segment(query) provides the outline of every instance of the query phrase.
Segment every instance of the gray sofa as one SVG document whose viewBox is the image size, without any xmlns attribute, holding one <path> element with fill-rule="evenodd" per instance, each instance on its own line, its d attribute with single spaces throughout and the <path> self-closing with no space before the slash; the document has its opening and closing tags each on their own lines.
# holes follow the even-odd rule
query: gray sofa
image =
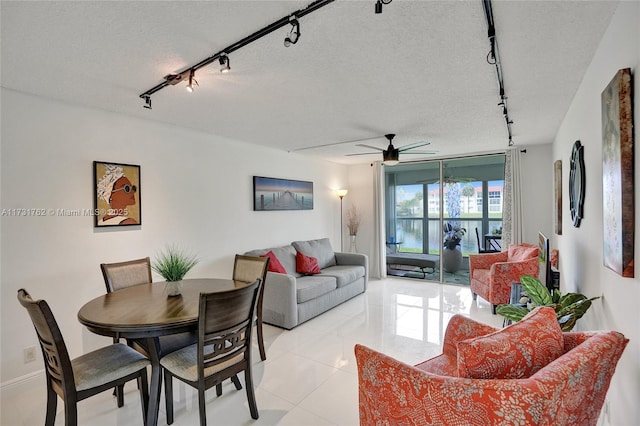
<svg viewBox="0 0 640 426">
<path fill-rule="evenodd" d="M 287 329 L 291 329 L 304 322 L 332 308 L 357 295 L 365 292 L 368 284 L 368 258 L 365 254 L 334 252 L 329 239 L 325 238 L 316 240 L 296 241 L 286 246 L 254 250 L 245 253 L 246 255 L 259 256 L 272 251 L 288 273 L 268 272 L 265 282 L 263 305 L 263 322 Z M 321 274 L 305 275 L 296 272 L 296 251 L 317 259 Z"/>
</svg>

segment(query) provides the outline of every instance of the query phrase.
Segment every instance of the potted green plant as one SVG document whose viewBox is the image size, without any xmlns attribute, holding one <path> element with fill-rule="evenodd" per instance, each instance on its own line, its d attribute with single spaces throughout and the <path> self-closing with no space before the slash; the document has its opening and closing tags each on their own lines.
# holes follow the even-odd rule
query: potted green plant
<svg viewBox="0 0 640 426">
<path fill-rule="evenodd" d="M 520 280 L 526 297 L 531 301 L 524 306 L 505 304 L 499 305 L 496 309 L 496 313 L 512 321 L 516 322 L 520 320 L 537 306 L 550 306 L 555 309 L 559 325 L 563 331 L 571 331 L 575 325 L 578 319 L 582 317 L 590 307 L 593 300 L 599 299 L 599 297 L 588 298 L 582 294 L 576 293 L 571 293 L 561 294 L 560 290 L 555 290 L 552 295 L 546 287 L 535 277 L 528 275 L 523 275 Z"/>
<path fill-rule="evenodd" d="M 182 280 L 188 271 L 198 263 L 197 257 L 174 245 L 171 245 L 157 255 L 152 264 L 152 269 L 163 277 L 167 283 L 167 292 L 169 296 L 178 296 L 181 292 L 182 284 Z"/>
</svg>

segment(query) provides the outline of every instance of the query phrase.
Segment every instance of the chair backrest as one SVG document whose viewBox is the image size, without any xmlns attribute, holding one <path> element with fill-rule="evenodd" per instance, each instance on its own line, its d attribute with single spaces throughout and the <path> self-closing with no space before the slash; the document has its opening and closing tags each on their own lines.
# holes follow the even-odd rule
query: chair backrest
<svg viewBox="0 0 640 426">
<path fill-rule="evenodd" d="M 150 257 L 145 258 L 122 262 L 105 264 L 104 262 L 100 265 L 105 283 L 107 292 L 111 292 L 123 288 L 139 284 L 152 283 Z"/>
<path fill-rule="evenodd" d="M 261 279 L 257 279 L 252 283 L 229 291 L 208 293 L 201 293 L 199 301 L 198 352 L 198 360 L 199 378 L 204 379 L 204 370 L 222 364 L 251 363 L 250 358 L 253 318 L 259 291 L 262 285 Z"/>
<path fill-rule="evenodd" d="M 75 382 L 71 363 L 68 352 L 61 333 L 56 321 L 50 308 L 46 301 L 42 300 L 33 300 L 29 294 L 25 289 L 19 289 L 17 297 L 22 306 L 26 309 L 33 323 L 41 348 L 45 365 L 47 378 L 51 383 L 52 388 L 59 394 L 70 395 L 75 391 Z"/>
<path fill-rule="evenodd" d="M 266 278 L 266 274 L 268 270 L 269 258 L 267 257 L 262 257 L 242 255 L 236 254 L 234 262 L 233 279 L 250 283 L 254 282 L 258 279 L 262 279 L 263 285 Z"/>
<path fill-rule="evenodd" d="M 482 246 L 481 245 L 479 235 L 478 229 L 476 226 L 475 231 L 476 235 L 477 243 L 478 250 L 479 252 L 485 248 Z"/>
</svg>

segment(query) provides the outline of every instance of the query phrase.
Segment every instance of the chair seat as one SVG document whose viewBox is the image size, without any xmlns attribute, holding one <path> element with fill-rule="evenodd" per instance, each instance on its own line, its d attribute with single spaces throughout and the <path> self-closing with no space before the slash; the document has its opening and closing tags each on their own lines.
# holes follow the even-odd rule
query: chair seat
<svg viewBox="0 0 640 426">
<path fill-rule="evenodd" d="M 197 356 L 198 352 L 198 345 L 194 344 L 171 353 L 161 359 L 160 363 L 162 367 L 170 371 L 173 375 L 178 376 L 193 382 L 198 380 Z M 204 369 L 204 373 L 205 377 L 209 376 L 223 370 L 228 367 L 241 362 L 244 354 L 240 354 L 222 363 Z M 205 354 L 212 353 L 211 346 L 205 348 Z"/>
<path fill-rule="evenodd" d="M 79 391 L 97 387 L 133 373 L 150 364 L 149 360 L 137 351 L 132 348 L 120 343 L 101 348 L 73 359 L 71 362 L 73 370 L 76 388 Z"/>
<path fill-rule="evenodd" d="M 446 354 L 442 354 L 414 366 L 427 373 L 453 377 L 458 377 L 457 359 Z"/>
</svg>

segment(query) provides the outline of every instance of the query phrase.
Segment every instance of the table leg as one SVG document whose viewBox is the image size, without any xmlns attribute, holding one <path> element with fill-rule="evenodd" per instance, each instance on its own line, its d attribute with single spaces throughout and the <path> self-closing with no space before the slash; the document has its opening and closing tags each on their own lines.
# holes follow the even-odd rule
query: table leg
<svg viewBox="0 0 640 426">
<path fill-rule="evenodd" d="M 157 338 L 146 338 L 148 352 L 151 363 L 151 374 L 148 411 L 147 416 L 147 426 L 157 426 L 158 420 L 159 406 L 161 393 L 162 377 L 159 359 L 159 343 Z"/>
</svg>

